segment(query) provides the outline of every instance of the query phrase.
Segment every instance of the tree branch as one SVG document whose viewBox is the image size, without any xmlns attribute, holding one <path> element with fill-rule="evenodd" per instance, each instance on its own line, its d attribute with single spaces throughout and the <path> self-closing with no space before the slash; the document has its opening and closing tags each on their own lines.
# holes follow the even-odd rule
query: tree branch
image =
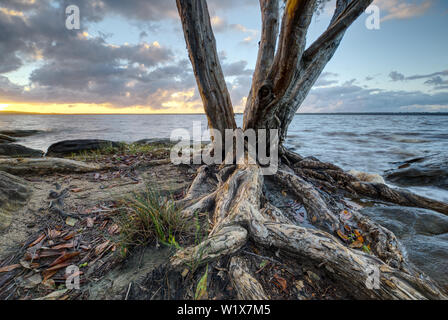
<svg viewBox="0 0 448 320">
<path fill-rule="evenodd" d="M 288 91 L 285 97 L 283 107 L 280 108 L 278 116 L 282 123 L 281 139 L 285 137 L 287 129 L 295 114 L 322 72 L 327 64 L 331 59 L 339 46 L 346 31 L 350 26 L 366 9 L 374 0 L 338 0 L 333 17 L 328 28 L 303 54 L 302 60 L 299 63 L 295 71 L 294 78 Z"/>
<path fill-rule="evenodd" d="M 204 109 L 208 119 L 209 127 L 221 131 L 223 134 L 225 129 L 232 129 L 236 128 L 233 109 L 230 97 L 217 53 L 215 38 L 212 29 L 206 0 L 177 0 L 176 2 L 182 24 L 189 55 L 193 68 L 200 94 L 204 105 Z"/>
<path fill-rule="evenodd" d="M 268 77 L 268 82 L 271 82 L 273 86 L 273 91 L 276 96 L 283 96 L 290 84 L 293 75 L 299 61 L 300 61 L 305 48 L 307 31 L 312 19 L 313 14 L 316 8 L 317 0 L 288 0 L 286 6 L 283 18 L 278 48 L 275 58 Z"/>
<path fill-rule="evenodd" d="M 252 86 L 247 101 L 246 110 L 248 110 L 256 94 L 264 81 L 265 81 L 274 59 L 277 39 L 279 30 L 279 0 L 260 0 L 260 7 L 262 15 L 262 29 L 256 66 L 252 80 Z"/>
</svg>

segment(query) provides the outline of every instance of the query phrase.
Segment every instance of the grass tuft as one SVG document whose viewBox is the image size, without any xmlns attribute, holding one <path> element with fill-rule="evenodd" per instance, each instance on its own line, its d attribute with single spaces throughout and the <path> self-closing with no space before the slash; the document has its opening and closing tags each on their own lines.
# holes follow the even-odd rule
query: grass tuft
<svg viewBox="0 0 448 320">
<path fill-rule="evenodd" d="M 172 196 L 163 196 L 153 187 L 147 186 L 146 191 L 140 194 L 134 194 L 130 199 L 123 202 L 123 210 L 117 222 L 120 227 L 120 245 L 124 254 L 127 252 L 128 248 L 147 245 L 153 242 L 157 242 L 180 250 L 180 245 L 185 239 L 193 237 L 197 228 L 193 219 L 187 219 L 181 216 L 181 210 L 177 208 Z"/>
</svg>

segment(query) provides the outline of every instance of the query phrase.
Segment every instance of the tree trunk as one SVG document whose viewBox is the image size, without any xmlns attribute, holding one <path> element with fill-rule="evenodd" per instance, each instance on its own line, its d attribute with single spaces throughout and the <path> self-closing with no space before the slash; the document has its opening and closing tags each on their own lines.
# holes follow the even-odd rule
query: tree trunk
<svg viewBox="0 0 448 320">
<path fill-rule="evenodd" d="M 370 4 L 373 0 L 337 0 L 335 11 L 329 27 L 316 41 L 307 48 L 305 42 L 309 24 L 318 4 L 317 0 L 287 0 L 279 33 L 279 0 L 260 0 L 263 26 L 257 63 L 244 115 L 243 129 L 279 129 L 282 164 L 277 174 L 269 179 L 262 176 L 260 165 L 252 163 L 249 155 L 243 164 L 216 167 L 202 166 L 185 197 L 176 204 L 183 208 L 182 214 L 189 218 L 198 213 L 207 213 L 212 226 L 208 238 L 196 245 L 179 251 L 172 257 L 169 269 L 179 273 L 188 265 L 216 264 L 220 261 L 228 261 L 226 276 L 232 284 L 239 299 L 269 299 L 269 288 L 262 284 L 253 267 L 244 256 L 242 248 L 255 247 L 253 255 L 260 250 L 282 259 L 283 263 L 296 260 L 310 262 L 317 266 L 325 265 L 328 276 L 359 298 L 394 299 L 448 299 L 447 293 L 431 280 L 412 267 L 393 233 L 370 220 L 344 202 L 343 197 L 361 195 L 403 205 L 422 207 L 446 213 L 448 205 L 440 202 L 391 189 L 385 185 L 378 185 L 362 182 L 334 165 L 311 158 L 305 159 L 281 146 L 292 118 L 339 45 L 347 29 Z M 210 127 L 221 131 L 236 128 L 231 102 L 217 55 L 215 41 L 205 0 L 176 0 L 190 57 Z M 301 224 L 283 208 L 274 204 L 283 199 L 278 190 L 291 195 L 306 210 L 306 224 Z M 375 289 L 368 286 L 369 270 L 378 270 L 378 277 Z M 357 234 L 352 243 L 345 232 Z"/>
</svg>

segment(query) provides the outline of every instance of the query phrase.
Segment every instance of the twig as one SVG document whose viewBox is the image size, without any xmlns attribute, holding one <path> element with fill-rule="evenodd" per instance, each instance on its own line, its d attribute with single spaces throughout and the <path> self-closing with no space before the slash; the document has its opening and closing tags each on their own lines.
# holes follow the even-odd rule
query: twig
<svg viewBox="0 0 448 320">
<path fill-rule="evenodd" d="M 130 282 L 128 288 L 126 296 L 125 295 L 125 300 L 128 300 L 128 298 L 132 284 L 132 282 Z"/>
</svg>

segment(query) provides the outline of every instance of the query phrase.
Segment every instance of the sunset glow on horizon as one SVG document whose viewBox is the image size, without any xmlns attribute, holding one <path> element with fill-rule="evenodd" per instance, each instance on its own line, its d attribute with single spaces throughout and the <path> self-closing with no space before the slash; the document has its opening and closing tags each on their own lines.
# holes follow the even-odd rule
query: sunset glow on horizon
<svg viewBox="0 0 448 320">
<path fill-rule="evenodd" d="M 124 113 L 166 114 L 204 113 L 202 101 L 185 45 L 185 40 L 175 1 L 156 1 L 138 0 L 131 3 L 119 1 L 101 1 L 101 10 L 97 10 L 95 5 L 81 5 L 81 29 L 68 29 L 65 24 L 65 2 L 60 0 L 44 1 L 3 1 L 0 5 L 0 28 L 9 31 L 2 35 L 0 62 L 0 111 L 77 114 Z M 448 66 L 445 61 L 448 48 L 445 31 L 448 27 L 446 16 L 448 6 L 446 1 L 418 0 L 373 0 L 381 10 L 381 29 L 371 30 L 365 27 L 368 14 L 363 14 L 351 27 L 337 52 L 311 90 L 299 110 L 306 113 L 345 112 L 423 112 L 444 111 L 448 109 Z M 243 112 L 256 63 L 261 27 L 261 19 L 258 1 L 220 0 L 207 0 L 220 62 L 235 113 Z M 336 0 L 331 0 L 319 16 L 313 19 L 310 29 L 308 43 L 312 42 L 329 25 Z M 418 41 L 408 35 L 416 35 Z"/>
</svg>

